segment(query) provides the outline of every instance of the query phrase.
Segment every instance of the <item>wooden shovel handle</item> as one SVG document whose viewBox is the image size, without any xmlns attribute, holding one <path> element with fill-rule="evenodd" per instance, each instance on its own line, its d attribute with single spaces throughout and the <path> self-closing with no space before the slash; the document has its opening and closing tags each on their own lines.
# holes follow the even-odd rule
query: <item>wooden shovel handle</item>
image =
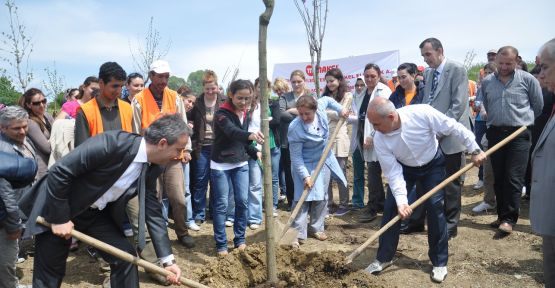
<svg viewBox="0 0 555 288">
<path fill-rule="evenodd" d="M 317 178 L 333 145 L 341 127 L 342 127 L 346 119 L 347 118 L 341 117 L 340 118 L 332 134 L 328 137 L 328 142 L 324 150 L 322 155 L 319 160 L 316 167 L 311 176 L 312 183 L 316 183 Z M 305 188 L 299 200 L 293 210 L 284 228 L 278 238 L 278 242 L 282 239 L 293 222 L 300 210 L 302 205 L 305 201 L 308 195 L 309 189 Z M 353 100 L 353 96 L 352 98 L 347 99 L 343 106 L 345 108 L 349 109 Z"/>
<path fill-rule="evenodd" d="M 473 163 L 470 163 L 443 181 L 431 190 L 425 194 L 417 200 L 412 204 L 410 206 L 413 210 L 451 182 L 473 167 Z M 375 233 L 366 241 L 359 247 L 350 254 L 346 259 L 347 264 L 351 263 L 364 249 L 380 236 L 398 221 L 400 220 L 400 217 L 397 215 L 382 227 Z M 522 127 L 515 131 L 510 135 L 489 149 L 485 153 L 487 157 L 511 141 L 517 136 L 527 129 L 526 125 Z"/>
<path fill-rule="evenodd" d="M 113 246 L 89 236 L 74 229 L 72 229 L 71 236 L 87 244 L 114 256 L 125 261 L 144 268 L 147 271 L 159 274 L 165 276 L 173 275 L 174 274 L 157 265 L 141 259 Z M 195 288 L 207 288 L 209 287 L 202 284 L 186 278 L 180 277 L 181 284 Z M 42 216 L 38 216 L 36 222 L 50 228 L 51 224 L 46 221 Z"/>
</svg>

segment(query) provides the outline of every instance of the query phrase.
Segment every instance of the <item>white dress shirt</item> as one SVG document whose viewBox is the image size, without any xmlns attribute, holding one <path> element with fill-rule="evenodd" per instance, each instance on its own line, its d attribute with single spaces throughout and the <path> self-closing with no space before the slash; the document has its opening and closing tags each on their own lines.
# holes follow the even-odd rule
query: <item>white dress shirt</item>
<svg viewBox="0 0 555 288">
<path fill-rule="evenodd" d="M 115 183 L 95 202 L 90 206 L 100 210 L 104 209 L 109 202 L 113 202 L 117 200 L 139 177 L 142 169 L 142 164 L 147 162 L 146 145 L 144 138 L 143 138 L 140 143 L 139 149 L 135 157 L 132 162 L 125 171 Z"/>
<path fill-rule="evenodd" d="M 397 205 L 408 204 L 406 185 L 403 175 L 403 169 L 401 164 L 412 167 L 419 167 L 428 163 L 435 157 L 439 145 L 437 139 L 449 135 L 455 135 L 466 147 L 468 152 L 472 152 L 480 148 L 476 142 L 474 134 L 458 122 L 426 104 L 408 105 L 397 110 L 401 123 L 401 127 L 394 131 L 384 134 L 376 131 L 374 139 L 374 145 L 380 164 L 394 196 L 396 201 Z"/>
</svg>

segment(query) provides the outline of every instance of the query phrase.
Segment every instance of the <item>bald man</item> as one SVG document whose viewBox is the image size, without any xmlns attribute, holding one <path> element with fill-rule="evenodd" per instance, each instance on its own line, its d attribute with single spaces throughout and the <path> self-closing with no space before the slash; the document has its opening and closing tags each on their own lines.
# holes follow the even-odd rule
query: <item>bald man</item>
<svg viewBox="0 0 555 288">
<path fill-rule="evenodd" d="M 485 159 L 485 155 L 481 150 L 475 140 L 474 134 L 454 119 L 447 116 L 427 104 L 410 105 L 396 110 L 392 102 L 384 98 L 377 98 L 370 102 L 367 113 L 368 119 L 376 131 L 374 138 L 374 146 L 379 162 L 391 188 L 386 199 L 382 221 L 382 227 L 398 214 L 404 220 L 412 214 L 407 198 L 407 187 L 413 187 L 416 181 L 421 182 L 424 191 L 429 191 L 443 181 L 446 177 L 444 156 L 439 147 L 438 136 L 452 136 L 463 144 L 468 152 L 472 153 L 472 161 L 477 167 Z M 433 266 L 431 276 L 433 281 L 442 283 L 447 274 L 448 248 L 448 235 L 447 226 L 444 210 L 444 191 L 440 190 L 424 203 L 428 215 L 427 220 L 429 249 L 428 254 Z M 397 223 L 380 236 L 376 260 L 364 270 L 369 273 L 376 274 L 391 264 L 396 251 L 399 239 L 400 222 Z"/>
</svg>

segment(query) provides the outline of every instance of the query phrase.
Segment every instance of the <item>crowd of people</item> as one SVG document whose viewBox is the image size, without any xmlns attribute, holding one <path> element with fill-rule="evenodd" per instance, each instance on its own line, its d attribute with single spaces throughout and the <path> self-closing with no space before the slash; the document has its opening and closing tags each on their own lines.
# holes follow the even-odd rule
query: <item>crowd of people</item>
<svg viewBox="0 0 555 288">
<path fill-rule="evenodd" d="M 517 224 L 521 198 L 531 199 L 530 215 L 533 229 L 542 236 L 546 287 L 555 287 L 555 225 L 550 208 L 555 202 L 555 194 L 551 193 L 553 176 L 548 166 L 552 155 L 555 76 L 555 38 L 540 49 L 535 68 L 528 73 L 516 47 L 506 46 L 487 52 L 488 60 L 476 82 L 469 80 L 464 65 L 445 57 L 443 45 L 437 38 L 427 38 L 418 46 L 428 69 L 411 63 L 401 63 L 391 80 L 385 79 L 379 66 L 373 63 L 366 64 L 352 91 L 339 67 L 325 73 L 325 89 L 320 97 L 308 89 L 304 71 L 292 71 L 289 79 L 277 78 L 266 87 L 275 93 L 267 107 L 262 107 L 260 80 L 234 80 L 223 95 L 215 72 L 206 69 L 202 79 L 202 94 L 196 95 L 186 84 L 175 91 L 167 87 L 172 68 L 166 60 L 156 60 L 150 66 L 148 75 L 128 74 L 117 62 L 106 62 L 100 66 L 98 75 L 87 77 L 79 88 L 66 89 L 64 104 L 54 117 L 47 111 L 47 100 L 42 90 L 31 88 L 24 92 L 17 106 L 3 106 L 0 111 L 0 251 L 0 287 L 19 287 L 14 266 L 27 257 L 21 243 L 28 241 L 34 246 L 33 287 L 60 287 L 65 273 L 66 257 L 82 244 L 70 237 L 73 228 L 165 268 L 174 275 L 166 277 L 149 274 L 162 284 L 177 283 L 180 273 L 168 237 L 168 221 L 172 218 L 178 243 L 188 249 L 195 248 L 194 231 L 199 231 L 206 221 L 212 221 L 215 251 L 221 258 L 229 253 L 227 227 L 233 227 L 233 249 L 243 250 L 247 248 L 246 229 L 257 230 L 263 223 L 265 212 L 277 217 L 279 201 L 287 212 L 295 207 L 305 189 L 310 191 L 292 225 L 299 233 L 290 246 L 299 250 L 308 236 L 326 241 L 325 223 L 330 214 L 339 217 L 359 209 L 359 222 L 372 222 L 382 213 L 382 226 L 398 215 L 403 219 L 381 236 L 376 259 L 364 271 L 376 275 L 392 263 L 400 235 L 427 230 L 433 282 L 442 282 L 447 275 L 448 241 L 457 236 L 464 176 L 454 180 L 413 211 L 409 205 L 465 165 L 467 157 L 479 168 L 478 181 L 472 188 L 484 190 L 484 201 L 472 209 L 477 213 L 495 209 L 498 218 L 490 225 L 504 235 L 509 235 Z M 112 272 L 108 280 L 111 287 L 138 287 L 137 267 L 93 248 L 83 247 L 103 259 L 105 268 Z M 262 169 L 272 169 L 273 211 L 263 211 Z M 526 130 L 489 157 L 482 152 L 501 141 L 522 126 L 528 126 Z M 262 145 L 269 142 L 271 167 L 262 167 Z M 326 158 L 318 179 L 312 175 L 321 157 Z M 346 179 L 349 157 L 352 162 L 352 190 Z M 34 222 L 39 215 L 52 224 L 51 230 Z M 268 119 L 270 132 L 267 136 L 261 132 L 262 119 Z M 334 147 L 328 155 L 321 155 L 330 141 Z M 334 199 L 334 182 L 338 188 L 339 199 Z"/>
</svg>

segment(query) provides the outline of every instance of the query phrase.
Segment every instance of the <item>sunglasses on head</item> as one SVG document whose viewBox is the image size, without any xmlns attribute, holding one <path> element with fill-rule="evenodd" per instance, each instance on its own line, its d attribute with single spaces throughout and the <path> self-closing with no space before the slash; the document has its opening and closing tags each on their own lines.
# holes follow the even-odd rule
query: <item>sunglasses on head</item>
<svg viewBox="0 0 555 288">
<path fill-rule="evenodd" d="M 46 105 L 47 101 L 47 99 L 44 99 L 40 101 L 35 101 L 30 103 L 34 106 L 40 106 L 38 105 L 42 104 Z"/>
</svg>

